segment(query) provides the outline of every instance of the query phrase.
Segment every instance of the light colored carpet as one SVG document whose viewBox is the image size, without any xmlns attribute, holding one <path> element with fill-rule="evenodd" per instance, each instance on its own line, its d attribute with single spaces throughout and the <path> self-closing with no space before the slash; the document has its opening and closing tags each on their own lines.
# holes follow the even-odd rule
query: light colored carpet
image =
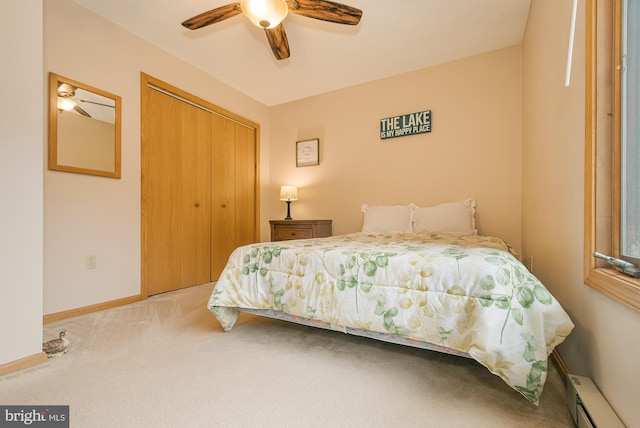
<svg viewBox="0 0 640 428">
<path fill-rule="evenodd" d="M 532 405 L 497 377 L 472 360 L 244 314 L 232 331 L 225 333 L 205 306 L 213 285 L 208 284 L 152 297 L 142 302 L 45 325 L 45 341 L 54 338 L 65 328 L 71 343 L 69 353 L 45 364 L 0 377 L 0 405 L 70 405 L 71 427 L 480 427 L 573 427 L 567 408 L 564 385 L 552 364 L 539 408 Z"/>
</svg>

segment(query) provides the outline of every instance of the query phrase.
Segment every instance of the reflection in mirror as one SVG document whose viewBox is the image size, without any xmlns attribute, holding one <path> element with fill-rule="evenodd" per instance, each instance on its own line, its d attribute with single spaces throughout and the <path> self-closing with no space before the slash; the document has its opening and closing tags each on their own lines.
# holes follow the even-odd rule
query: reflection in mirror
<svg viewBox="0 0 640 428">
<path fill-rule="evenodd" d="M 120 131 L 121 97 L 50 72 L 49 85 L 49 169 L 116 178 L 120 178 Z"/>
</svg>

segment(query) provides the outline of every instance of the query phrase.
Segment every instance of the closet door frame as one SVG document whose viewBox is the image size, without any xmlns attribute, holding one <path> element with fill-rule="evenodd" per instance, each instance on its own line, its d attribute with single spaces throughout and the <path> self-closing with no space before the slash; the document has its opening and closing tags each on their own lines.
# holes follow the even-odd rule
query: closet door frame
<svg viewBox="0 0 640 428">
<path fill-rule="evenodd" d="M 255 186 L 254 241 L 258 243 L 260 236 L 260 202 L 259 181 L 260 173 L 259 168 L 260 162 L 259 157 L 260 125 L 216 105 L 145 73 L 141 72 L 140 76 L 141 106 L 141 298 L 147 298 L 149 289 L 147 274 L 148 268 L 146 255 L 149 247 L 149 221 L 150 215 L 148 203 L 149 192 L 148 175 L 149 162 L 148 147 L 145 140 L 146 134 L 145 130 L 147 125 L 146 118 L 146 112 L 148 108 L 148 91 L 157 90 L 180 100 L 204 109 L 254 130 L 255 134 Z"/>
</svg>

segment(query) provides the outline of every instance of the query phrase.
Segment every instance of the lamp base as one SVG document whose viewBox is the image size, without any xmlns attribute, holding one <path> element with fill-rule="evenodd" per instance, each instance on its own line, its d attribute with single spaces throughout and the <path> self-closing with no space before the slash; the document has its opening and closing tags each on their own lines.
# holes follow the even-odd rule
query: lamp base
<svg viewBox="0 0 640 428">
<path fill-rule="evenodd" d="M 290 205 L 291 201 L 286 201 L 287 205 L 287 215 L 284 220 L 292 220 L 292 218 L 290 214 Z"/>
</svg>

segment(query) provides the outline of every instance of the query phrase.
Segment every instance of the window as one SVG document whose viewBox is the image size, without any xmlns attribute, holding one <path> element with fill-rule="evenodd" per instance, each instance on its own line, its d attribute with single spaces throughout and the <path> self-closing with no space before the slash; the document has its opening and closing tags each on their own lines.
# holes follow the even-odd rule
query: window
<svg viewBox="0 0 640 428">
<path fill-rule="evenodd" d="M 640 35 L 638 31 L 640 20 L 640 0 L 623 0 L 621 15 L 621 55 L 622 59 L 621 80 L 621 153 L 622 168 L 621 173 L 621 244 L 620 257 L 637 265 L 640 264 L 640 123 L 640 86 L 639 82 L 640 72 Z"/>
<path fill-rule="evenodd" d="M 640 280 L 618 272 L 606 263 L 593 257 L 594 250 L 636 263 L 640 261 L 640 170 L 639 116 L 640 112 L 640 88 L 638 82 L 640 71 L 638 26 L 640 22 L 639 0 L 609 0 L 605 1 L 587 0 L 586 29 L 587 64 L 586 77 L 585 226 L 585 283 L 628 306 L 640 311 Z"/>
</svg>

